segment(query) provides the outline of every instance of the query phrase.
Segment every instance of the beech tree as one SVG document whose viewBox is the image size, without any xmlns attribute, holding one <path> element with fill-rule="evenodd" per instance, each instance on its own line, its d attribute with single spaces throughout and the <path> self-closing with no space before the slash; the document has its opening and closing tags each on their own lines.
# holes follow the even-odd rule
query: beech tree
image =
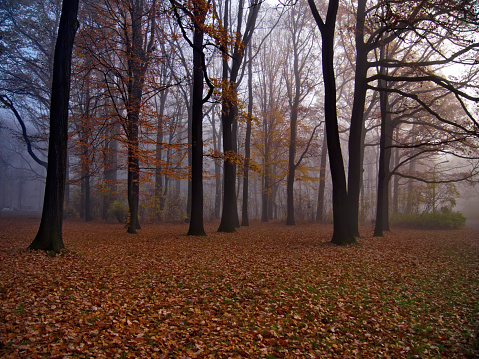
<svg viewBox="0 0 479 359">
<path fill-rule="evenodd" d="M 44 202 L 40 226 L 37 234 L 29 248 L 39 250 L 51 250 L 58 253 L 64 248 L 62 234 L 63 204 L 65 185 L 68 132 L 68 108 L 70 89 L 71 61 L 75 34 L 78 27 L 77 17 L 79 0 L 64 0 L 63 3 L 54 55 L 50 111 L 50 132 L 47 173 Z"/>
<path fill-rule="evenodd" d="M 27 1 L 5 0 L 0 3 L 0 103 L 13 113 L 21 128 L 21 137 L 27 146 L 28 153 L 35 162 L 46 169 L 47 165 L 46 158 L 48 138 L 48 127 L 54 51 L 61 11 L 61 1 L 57 0 L 41 1 Z"/>
<path fill-rule="evenodd" d="M 257 0 L 252 0 L 249 6 L 249 10 L 243 35 L 241 33 L 243 20 L 244 0 L 241 0 L 238 5 L 238 19 L 235 40 L 231 49 L 226 36 L 223 43 L 222 50 L 225 55 L 223 62 L 223 74 L 222 78 L 223 82 L 222 114 L 223 136 L 224 166 L 224 171 L 223 206 L 221 220 L 218 230 L 220 232 L 234 232 L 239 223 L 237 209 L 237 200 L 235 191 L 237 150 L 235 142 L 236 138 L 235 128 L 234 126 L 238 112 L 237 87 L 238 76 L 245 53 L 244 49 L 248 46 L 256 26 L 256 21 L 262 2 Z M 224 21 L 223 27 L 228 31 L 228 23 Z M 228 18 L 228 10 L 225 8 L 225 21 Z M 231 56 L 231 65 L 228 65 L 228 56 Z"/>
<path fill-rule="evenodd" d="M 124 131 L 127 150 L 127 191 L 129 214 L 127 229 L 128 233 L 136 233 L 137 229 L 141 228 L 138 219 L 140 188 L 140 159 L 142 152 L 140 145 L 140 114 L 145 101 L 143 97 L 146 84 L 153 87 L 152 81 L 148 79 L 148 71 L 155 56 L 157 37 L 157 27 L 156 20 L 159 4 L 154 0 L 106 0 L 99 3 L 88 3 L 95 20 L 90 32 L 90 39 L 86 45 L 98 71 L 103 72 L 105 89 L 111 105 L 115 109 L 117 117 Z M 149 87 L 149 91 L 154 90 Z"/>
<path fill-rule="evenodd" d="M 358 0 L 355 37 L 356 49 L 355 87 L 349 141 L 348 202 L 351 230 L 354 235 L 358 236 L 359 203 L 361 164 L 362 131 L 363 127 L 366 89 L 390 91 L 389 87 L 374 86 L 370 83 L 381 80 L 390 82 L 407 81 L 418 82 L 431 81 L 457 94 L 459 102 L 473 99 L 469 96 L 464 96 L 465 92 L 460 90 L 462 85 L 458 82 L 436 75 L 431 75 L 429 67 L 462 61 L 475 53 L 478 45 L 471 37 L 477 27 L 477 18 L 474 14 L 476 10 L 470 1 L 460 2 L 444 2 L 440 4 L 416 1 L 399 3 L 389 2 L 381 3 L 366 9 L 366 0 Z M 376 61 L 370 61 L 371 54 L 382 46 L 393 43 L 412 43 L 415 49 L 426 48 L 425 53 L 430 54 L 418 61 L 402 60 L 387 58 Z M 389 68 L 408 68 L 416 70 L 413 76 L 401 76 L 397 77 L 384 73 L 368 76 L 368 70 L 380 65 Z M 399 89 L 391 90 L 406 97 L 407 93 Z M 418 73 L 428 73 L 424 76 L 418 76 Z M 411 97 L 418 97 L 412 93 Z"/>
<path fill-rule="evenodd" d="M 342 152 L 340 144 L 336 105 L 336 83 L 334 73 L 334 41 L 336 18 L 339 0 L 330 0 L 328 4 L 327 13 L 324 21 L 319 13 L 314 0 L 307 0 L 314 18 L 321 33 L 322 45 L 322 64 L 325 96 L 324 101 L 324 107 L 327 142 L 331 174 L 333 185 L 333 225 L 334 229 L 331 241 L 335 244 L 342 245 L 356 243 L 355 237 L 350 229 L 349 222 L 346 182 Z"/>
<path fill-rule="evenodd" d="M 245 160 L 243 170 L 243 194 L 242 213 L 241 226 L 249 226 L 249 215 L 248 211 L 249 197 L 249 172 L 251 160 L 251 138 L 253 115 L 253 100 L 254 102 L 253 93 L 253 66 L 252 47 L 250 42 L 248 49 L 249 58 L 248 59 L 248 103 L 246 124 L 245 143 Z"/>
<path fill-rule="evenodd" d="M 287 212 L 286 225 L 295 225 L 294 204 L 294 188 L 295 172 L 309 149 L 311 142 L 315 135 L 316 130 L 318 126 L 314 128 L 306 147 L 297 160 L 296 155 L 299 142 L 297 141 L 298 119 L 301 119 L 301 105 L 303 101 L 312 91 L 315 85 L 313 67 L 313 61 L 317 59 L 313 54 L 315 49 L 314 34 L 314 29 L 310 25 L 310 21 L 308 17 L 309 12 L 306 11 L 306 3 L 300 1 L 293 6 L 287 19 L 287 27 L 289 34 L 288 45 L 285 50 L 289 53 L 293 52 L 291 62 L 287 58 L 284 73 L 290 111 L 290 135 L 288 159 L 287 192 Z"/>
</svg>

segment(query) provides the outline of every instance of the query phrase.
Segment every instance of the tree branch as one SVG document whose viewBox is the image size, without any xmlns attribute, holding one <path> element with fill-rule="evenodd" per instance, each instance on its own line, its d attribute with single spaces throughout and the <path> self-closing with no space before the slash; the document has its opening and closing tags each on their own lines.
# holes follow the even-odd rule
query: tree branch
<svg viewBox="0 0 479 359">
<path fill-rule="evenodd" d="M 27 130 L 23 120 L 18 112 L 14 106 L 12 101 L 5 95 L 0 95 L 0 102 L 13 112 L 22 129 L 22 135 L 25 142 L 27 146 L 27 150 L 32 159 L 37 163 L 46 169 L 47 169 L 47 162 L 43 161 L 37 157 L 33 151 L 31 142 L 27 134 Z"/>
</svg>

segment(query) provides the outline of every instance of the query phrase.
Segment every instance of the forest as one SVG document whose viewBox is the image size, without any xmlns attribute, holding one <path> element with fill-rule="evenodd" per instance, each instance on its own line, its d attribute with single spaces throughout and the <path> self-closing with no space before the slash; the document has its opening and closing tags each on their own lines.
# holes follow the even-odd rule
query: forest
<svg viewBox="0 0 479 359">
<path fill-rule="evenodd" d="M 476 230 L 464 229 L 466 218 L 456 207 L 461 196 L 469 201 L 468 218 L 479 221 L 476 184 L 479 179 L 479 5 L 473 0 L 62 0 L 0 0 L 0 357 L 18 358 L 67 357 L 154 358 L 439 357 L 475 357 L 478 353 L 479 250 Z"/>
<path fill-rule="evenodd" d="M 389 229 L 389 221 L 420 223 L 464 222 L 452 215 L 460 186 L 472 188 L 477 180 L 479 42 L 477 38 L 478 8 L 474 1 L 382 1 L 332 2 L 198 1 L 191 2 L 132 0 L 81 1 L 73 13 L 65 13 L 65 26 L 76 21 L 76 25 L 58 30 L 63 10 L 60 1 L 2 1 L 0 31 L 2 126 L 2 208 L 33 208 L 21 194 L 30 181 L 47 177 L 45 189 L 36 190 L 38 207 L 43 202 L 43 214 L 56 212 L 52 221 L 61 227 L 61 217 L 99 218 L 126 221 L 129 233 L 136 233 L 143 223 L 167 221 L 188 221 L 190 235 L 205 235 L 203 220 L 220 219 L 218 231 L 231 232 L 252 220 L 279 220 L 291 225 L 313 221 L 334 223 L 332 242 L 339 244 L 354 243 L 362 223 L 375 223 L 375 236 Z M 55 49 L 63 39 L 62 56 L 71 58 L 54 101 Z M 52 165 L 50 179 L 60 181 L 48 186 L 47 165 Z"/>
</svg>

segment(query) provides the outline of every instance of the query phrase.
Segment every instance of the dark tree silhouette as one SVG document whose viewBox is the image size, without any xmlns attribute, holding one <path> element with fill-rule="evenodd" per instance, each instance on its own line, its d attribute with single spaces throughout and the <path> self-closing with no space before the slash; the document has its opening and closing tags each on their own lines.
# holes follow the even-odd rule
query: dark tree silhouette
<svg viewBox="0 0 479 359">
<path fill-rule="evenodd" d="M 39 250 L 51 250 L 58 253 L 64 246 L 62 235 L 62 222 L 66 172 L 68 129 L 68 109 L 70 90 L 71 64 L 73 45 L 78 24 L 77 17 L 79 0 L 64 0 L 62 6 L 62 12 L 59 25 L 54 57 L 53 73 L 50 110 L 50 130 L 46 184 L 41 222 L 37 235 L 28 248 Z"/>
<path fill-rule="evenodd" d="M 349 222 L 345 171 L 340 143 L 336 104 L 336 85 L 334 71 L 334 41 L 336 17 L 338 8 L 338 0 L 330 0 L 326 17 L 326 21 L 323 21 L 319 13 L 313 0 L 308 0 L 312 12 L 315 20 L 321 33 L 322 43 L 322 57 L 323 73 L 325 92 L 325 120 L 328 150 L 333 188 L 333 221 L 334 227 L 332 239 L 333 244 L 344 245 L 356 243 L 355 237 L 351 234 Z"/>
<path fill-rule="evenodd" d="M 202 126 L 203 114 L 204 60 L 203 45 L 204 31 L 203 31 L 207 7 L 197 6 L 193 11 L 195 20 L 193 40 L 193 81 L 192 104 L 192 119 L 191 124 L 192 144 L 191 187 L 191 214 L 188 235 L 205 235 L 203 220 L 203 145 Z"/>
<path fill-rule="evenodd" d="M 227 97 L 233 96 L 234 100 L 223 100 L 223 110 L 222 114 L 223 134 L 224 164 L 224 186 L 223 207 L 220 225 L 217 232 L 235 232 L 235 228 L 239 225 L 237 209 L 237 201 L 235 189 L 236 173 L 236 147 L 235 143 L 236 135 L 234 128 L 235 121 L 238 111 L 238 104 L 236 98 L 238 76 L 244 55 L 243 48 L 248 46 L 255 28 L 257 16 L 261 6 L 261 1 L 254 0 L 251 4 L 244 33 L 241 39 L 240 34 L 242 19 L 242 5 L 240 4 L 240 11 L 238 19 L 237 37 L 234 46 L 232 57 L 231 69 L 228 78 L 227 64 L 224 64 L 223 79 L 225 85 L 223 90 L 228 92 Z"/>
</svg>

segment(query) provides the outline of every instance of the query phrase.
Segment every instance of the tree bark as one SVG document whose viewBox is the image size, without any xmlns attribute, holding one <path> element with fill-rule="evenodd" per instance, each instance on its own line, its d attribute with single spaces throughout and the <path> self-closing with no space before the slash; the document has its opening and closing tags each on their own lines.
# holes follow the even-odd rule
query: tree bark
<svg viewBox="0 0 479 359">
<path fill-rule="evenodd" d="M 78 24 L 77 17 L 79 0 L 63 0 L 62 10 L 55 49 L 51 95 L 50 116 L 50 129 L 47 174 L 45 189 L 45 194 L 41 221 L 38 233 L 28 248 L 36 250 L 49 250 L 59 253 L 64 247 L 62 235 L 63 204 L 65 185 L 67 153 L 68 129 L 68 109 L 70 90 L 71 64 L 73 45 Z"/>
<path fill-rule="evenodd" d="M 300 99 L 301 84 L 298 49 L 296 41 L 296 35 L 293 31 L 293 60 L 294 84 L 294 97 L 291 104 L 290 123 L 290 138 L 288 162 L 287 193 L 287 214 L 286 225 L 295 225 L 294 200 L 294 186 L 295 172 L 297 165 L 295 162 L 296 148 L 297 125 L 298 115 L 298 110 Z"/>
<path fill-rule="evenodd" d="M 155 178 L 155 187 L 154 198 L 155 208 L 157 212 L 157 217 L 161 222 L 163 214 L 162 210 L 164 207 L 164 203 L 165 199 L 163 195 L 163 174 L 164 170 L 162 162 L 163 139 L 164 135 L 164 111 L 167 97 L 168 93 L 168 89 L 165 89 L 160 96 L 160 103 L 159 108 L 157 108 L 158 119 L 157 130 L 156 142 L 155 155 L 156 159 Z"/>
<path fill-rule="evenodd" d="M 143 17 L 148 14 L 144 9 L 144 2 L 139 0 L 132 3 L 129 9 L 131 17 L 131 44 L 127 40 L 128 76 L 127 125 L 128 147 L 128 170 L 127 182 L 129 213 L 129 219 L 127 225 L 127 233 L 137 234 L 137 229 L 141 229 L 139 222 L 140 169 L 139 164 L 140 149 L 139 148 L 139 121 L 145 76 L 149 62 L 149 57 L 154 47 L 154 16 L 147 18 L 151 22 L 150 37 L 146 44 L 146 36 L 143 30 Z M 155 11 L 155 2 L 154 0 L 149 11 Z M 125 26 L 126 38 L 129 38 L 127 26 Z"/>
<path fill-rule="evenodd" d="M 205 18 L 205 12 L 200 10 L 195 10 L 195 16 L 197 20 L 194 27 L 193 46 L 193 85 L 191 133 L 192 137 L 191 155 L 192 160 L 191 169 L 191 212 L 189 229 L 187 234 L 197 236 L 206 235 L 203 223 L 203 148 L 202 130 L 203 110 L 203 97 L 204 77 L 202 61 L 202 51 L 204 34 L 203 29 Z"/>
<path fill-rule="evenodd" d="M 355 78 L 354 97 L 351 118 L 349 141 L 349 159 L 348 182 L 348 203 L 351 233 L 355 236 L 359 236 L 359 205 L 362 170 L 363 138 L 362 133 L 363 127 L 365 103 L 367 88 L 367 79 L 366 79 L 368 67 L 367 59 L 368 51 L 364 42 L 364 29 L 366 0 L 358 0 L 357 17 L 355 37 L 356 49 L 356 61 Z"/>
<path fill-rule="evenodd" d="M 351 232 L 350 225 L 351 221 L 350 214 L 348 210 L 348 199 L 346 185 L 346 179 L 342 154 L 340 143 L 336 104 L 336 85 L 334 71 L 334 44 L 335 24 L 339 0 L 330 0 L 325 22 L 323 22 L 318 12 L 313 0 L 308 0 L 311 9 L 316 22 L 321 32 L 322 44 L 322 61 L 325 96 L 325 118 L 327 138 L 327 142 L 333 188 L 333 234 L 331 242 L 338 245 L 344 245 L 356 243 L 355 237 Z"/>
<path fill-rule="evenodd" d="M 118 167 L 117 152 L 118 144 L 117 137 L 119 133 L 119 128 L 117 123 L 114 122 L 109 125 L 108 132 L 108 136 L 109 140 L 105 147 L 104 172 L 103 176 L 105 184 L 107 190 L 103 198 L 103 202 L 102 215 L 103 220 L 107 220 L 108 215 L 108 211 L 111 204 L 115 200 L 117 188 L 117 171 Z"/>
<path fill-rule="evenodd" d="M 243 175 L 243 198 L 242 215 L 242 219 L 241 226 L 249 226 L 248 204 L 249 186 L 249 172 L 250 150 L 252 124 L 253 98 L 252 73 L 252 48 L 249 44 L 249 52 L 248 75 L 248 114 L 246 131 L 245 138 L 245 159 Z"/>
<path fill-rule="evenodd" d="M 318 200 L 316 216 L 316 222 L 324 222 L 324 196 L 326 180 L 326 169 L 327 151 L 327 147 L 326 130 L 324 130 L 322 147 L 321 154 L 320 168 L 319 179 Z"/>
<path fill-rule="evenodd" d="M 214 166 L 215 176 L 215 191 L 214 214 L 214 219 L 220 219 L 221 202 L 222 188 L 221 167 L 219 161 L 215 160 Z M 215 112 L 213 110 L 212 115 L 213 146 L 215 153 L 221 152 L 221 136 L 222 138 L 221 127 L 218 133 L 216 130 Z"/>
<path fill-rule="evenodd" d="M 223 67 L 223 91 L 227 91 L 227 98 L 223 95 L 222 112 L 223 135 L 224 163 L 224 183 L 223 208 L 220 225 L 217 232 L 234 232 L 239 225 L 236 193 L 235 189 L 236 175 L 236 156 L 235 145 L 236 135 L 234 129 L 235 118 L 238 111 L 238 106 L 236 97 L 237 91 L 237 79 L 244 55 L 242 48 L 248 46 L 250 40 L 255 27 L 257 16 L 262 2 L 251 5 L 243 38 L 239 39 L 242 20 L 242 5 L 239 6 L 240 10 L 238 17 L 237 37 L 232 56 L 231 70 L 228 77 L 228 67 L 227 60 L 224 60 Z M 228 29 L 227 21 L 224 22 L 225 29 Z M 227 16 L 227 9 L 225 9 L 225 21 Z M 233 97 L 233 101 L 229 100 Z"/>
<path fill-rule="evenodd" d="M 374 232 L 374 236 L 383 237 L 383 231 L 389 231 L 388 207 L 389 193 L 388 187 L 389 181 L 389 167 L 391 155 L 391 149 L 393 130 L 394 128 L 391 119 L 390 108 L 387 89 L 388 83 L 384 80 L 379 80 L 381 116 L 381 127 L 380 150 L 379 163 L 378 178 L 376 222 Z M 381 58 L 385 50 L 385 49 L 381 47 Z M 385 69 L 381 68 L 380 72 L 385 74 Z"/>
</svg>

